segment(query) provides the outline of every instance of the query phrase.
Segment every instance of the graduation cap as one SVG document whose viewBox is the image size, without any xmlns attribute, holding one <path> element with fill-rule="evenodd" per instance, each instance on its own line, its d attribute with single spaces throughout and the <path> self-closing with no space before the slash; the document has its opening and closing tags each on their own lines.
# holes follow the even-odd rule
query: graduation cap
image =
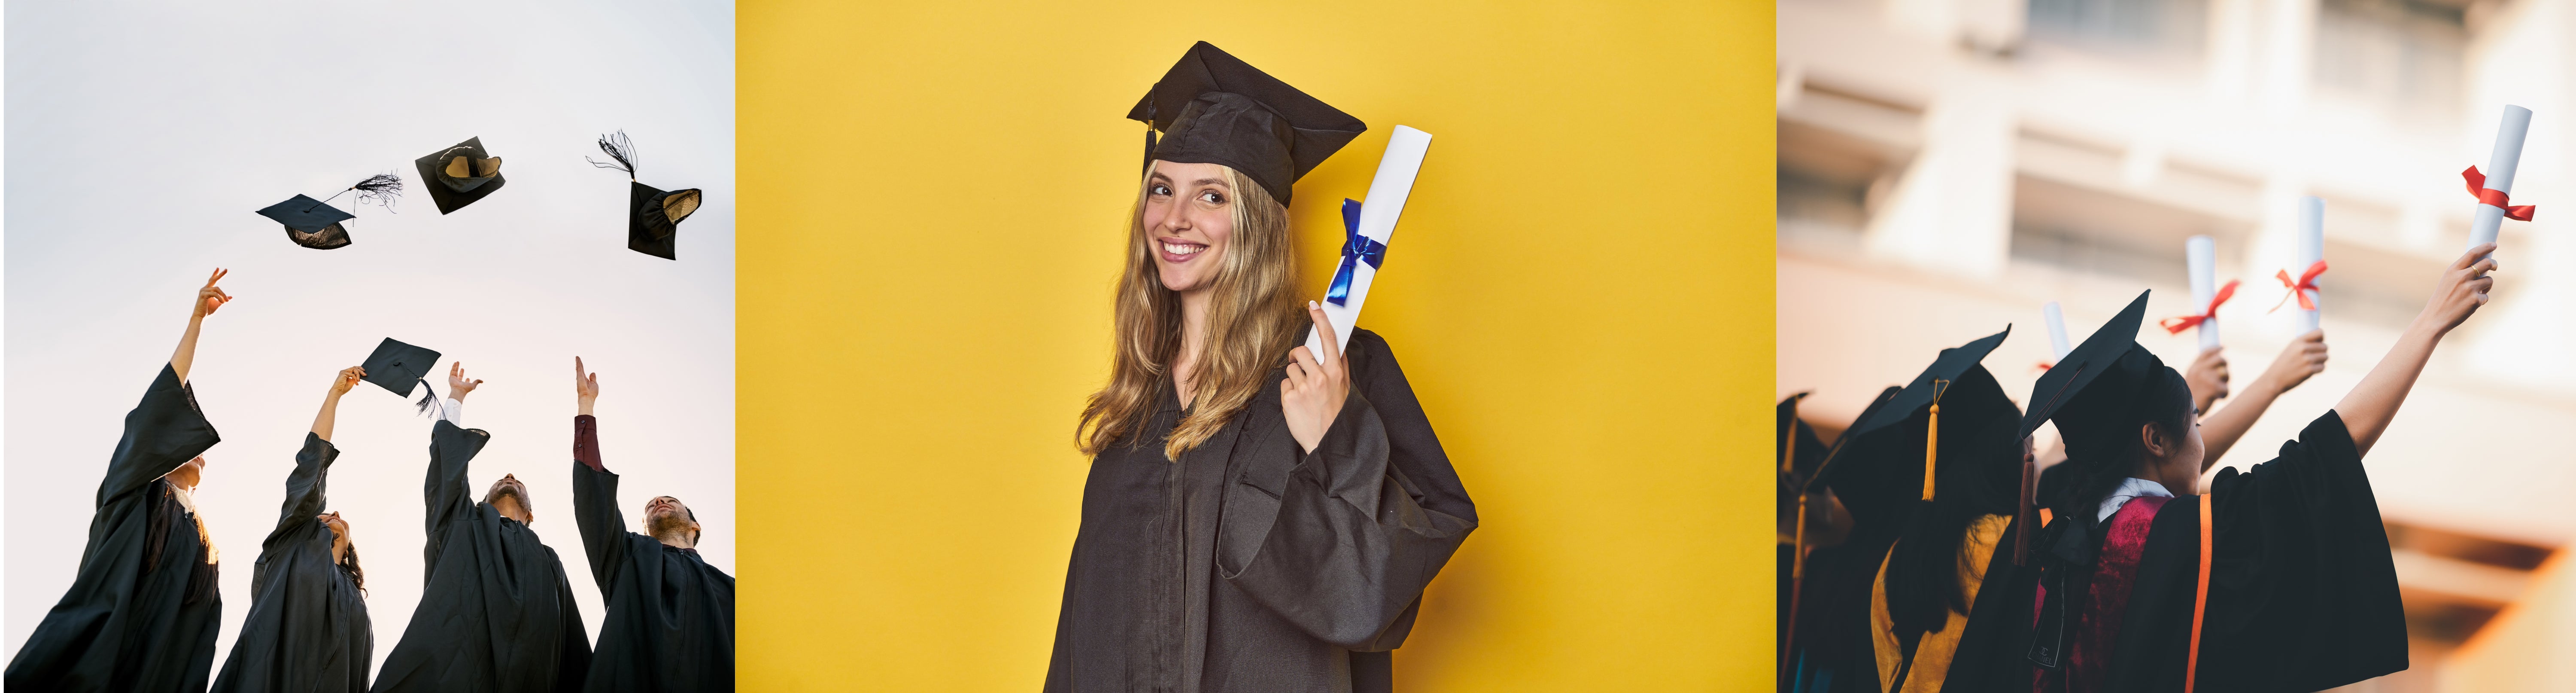
<svg viewBox="0 0 2576 693">
<path fill-rule="evenodd" d="M 629 249 L 665 259 L 675 259 L 676 226 L 697 210 L 703 201 L 700 189 L 688 189 L 665 191 L 635 181 L 636 151 L 626 135 L 619 130 L 616 134 L 600 136 L 598 146 L 612 158 L 613 162 L 590 161 L 594 166 L 624 171 L 630 173 Z"/>
<path fill-rule="evenodd" d="M 300 246 L 322 250 L 336 249 L 351 244 L 352 240 L 341 222 L 354 219 L 355 215 L 329 205 L 327 200 L 316 200 L 305 195 L 298 194 L 287 200 L 259 210 L 256 213 L 282 224 L 290 240 Z M 379 173 L 333 195 L 332 199 L 349 192 L 357 190 L 359 203 L 374 201 L 390 209 L 392 203 L 402 192 L 402 182 L 398 177 Z"/>
<path fill-rule="evenodd" d="M 441 214 L 448 214 L 483 198 L 503 187 L 506 182 L 499 171 L 502 160 L 487 153 L 479 142 L 479 137 L 472 137 L 456 145 L 417 159 L 415 163 L 419 174 Z"/>
<path fill-rule="evenodd" d="M 2098 382 L 2107 384 L 2125 394 L 2139 386 L 2163 363 L 2135 342 L 2135 338 L 2142 324 L 2149 291 L 2142 291 L 2130 304 L 2061 359 L 2036 382 L 2030 398 L 2031 406 L 2023 417 L 2019 432 L 2026 437 L 2047 421 L 2056 418 L 2088 388 Z M 2061 430 L 2069 423 L 2082 423 L 2061 419 Z"/>
<path fill-rule="evenodd" d="M 364 380 L 406 398 L 410 396 L 415 384 L 419 384 L 425 392 L 423 397 L 416 405 L 424 411 L 435 402 L 435 393 L 427 386 L 426 376 L 434 371 L 441 356 L 438 352 L 387 338 L 360 364 L 365 373 Z"/>
<path fill-rule="evenodd" d="M 1847 432 L 1839 437 L 1816 464 L 1816 468 L 1799 482 L 1796 498 L 1797 508 L 1794 529 L 1792 561 L 1792 585 L 1789 606 L 1788 628 L 1784 635 L 1781 670 L 1785 676 L 1789 656 L 1797 640 L 1798 613 L 1803 599 L 1804 567 L 1808 557 L 1806 532 L 1810 497 L 1821 489 L 1828 474 L 1839 468 L 1837 463 L 1855 438 Z M 1880 392 L 1855 420 L 1855 424 L 1868 419 L 1900 392 L 1901 388 L 1890 386 Z M 1794 409 L 1807 393 L 1801 393 L 1780 404 L 1788 420 L 1795 421 Z"/>
<path fill-rule="evenodd" d="M 1801 401 L 1813 393 L 1799 392 L 1780 402 L 1776 407 L 1777 427 L 1775 439 L 1778 472 L 1791 488 L 1802 486 L 1804 478 L 1811 475 L 1824 458 L 1826 451 L 1820 437 L 1814 428 L 1798 417 L 1798 411 Z"/>
<path fill-rule="evenodd" d="M 2020 409 L 1980 362 L 2012 333 L 2012 326 L 1944 351 L 1898 393 L 1859 419 L 1843 436 L 1863 452 L 1835 472 L 1829 484 L 1852 512 L 1852 521 L 1885 527 L 1912 507 L 1906 500 L 1935 500 L 1942 477 L 1958 477 L 1958 471 L 1942 475 L 1942 452 L 1963 464 L 1974 459 L 1959 459 L 1995 442 L 1978 440 L 1977 432 L 1995 424 L 1999 429 L 2020 417 Z M 1942 430 L 1950 430 L 1950 441 L 1942 441 Z"/>
<path fill-rule="evenodd" d="M 1156 159 L 1181 163 L 1213 163 L 1227 166 L 1250 177 L 1283 206 L 1289 202 L 1293 183 L 1365 130 L 1365 123 L 1255 68 L 1203 40 L 1194 44 L 1136 105 L 1127 118 L 1147 123 L 1146 166 Z M 1154 131 L 1165 133 L 1158 143 Z"/>
</svg>

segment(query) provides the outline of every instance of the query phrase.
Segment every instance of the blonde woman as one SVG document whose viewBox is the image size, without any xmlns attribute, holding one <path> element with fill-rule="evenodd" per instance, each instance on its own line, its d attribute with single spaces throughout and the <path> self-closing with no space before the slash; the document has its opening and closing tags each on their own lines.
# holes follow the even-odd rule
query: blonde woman
<svg viewBox="0 0 2576 693">
<path fill-rule="evenodd" d="M 1389 654 L 1410 632 L 1422 590 L 1476 524 L 1475 512 L 1383 338 L 1355 330 L 1344 354 L 1320 308 L 1299 298 L 1285 210 L 1295 180 L 1366 128 L 1362 123 L 1202 42 L 1165 76 L 1131 115 L 1167 136 L 1148 140 L 1148 164 L 1132 217 L 1115 312 L 1117 343 L 1109 385 L 1089 399 L 1076 438 L 1092 459 L 1045 691 L 1383 691 L 1392 689 Z M 1310 323 L 1324 334 L 1322 354 L 1299 345 Z"/>
</svg>

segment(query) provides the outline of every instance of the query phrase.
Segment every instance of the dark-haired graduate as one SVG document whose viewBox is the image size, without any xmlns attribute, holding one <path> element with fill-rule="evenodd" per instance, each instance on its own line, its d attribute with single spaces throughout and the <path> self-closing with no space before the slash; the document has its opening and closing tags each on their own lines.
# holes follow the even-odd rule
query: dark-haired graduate
<svg viewBox="0 0 2576 693">
<path fill-rule="evenodd" d="M 535 513 L 524 484 L 509 473 L 492 484 L 478 503 L 466 483 L 469 464 L 491 438 L 486 431 L 461 427 L 462 400 L 483 382 L 468 378 L 460 363 L 451 365 L 449 398 L 437 403 L 440 417 L 433 425 L 425 489 L 427 510 L 424 589 L 403 636 L 386 656 L 373 689 L 380 693 L 519 693 L 580 691 L 591 659 L 590 643 L 558 556 L 532 529 Z"/>
<path fill-rule="evenodd" d="M 733 578 L 706 563 L 694 549 L 702 529 L 691 510 L 675 496 L 656 496 L 643 505 L 643 526 L 650 534 L 629 531 L 616 504 L 620 476 L 606 469 L 600 450 L 593 411 L 599 388 L 597 377 L 575 359 L 577 415 L 574 422 L 574 512 L 592 570 L 607 605 L 584 690 L 596 693 L 670 691 L 729 691 L 734 689 Z"/>
<path fill-rule="evenodd" d="M 1954 654 L 1995 647 L 1997 635 L 1970 622 L 1980 604 L 1991 612 L 2002 597 L 1982 588 L 1997 564 L 2008 564 L 2012 544 L 2025 448 L 2015 431 L 2023 413 L 1981 362 L 2010 334 L 2005 330 L 1943 352 L 1903 390 L 1851 430 L 1864 454 L 1836 474 L 1856 504 L 1903 516 L 1886 520 L 1896 526 L 1896 539 L 1877 564 L 1868 564 L 1868 590 L 1843 597 L 1868 606 L 1868 670 L 1857 676 L 1875 690 L 1981 690 L 1973 673 L 1949 670 Z"/>
<path fill-rule="evenodd" d="M 2027 610 L 2010 621 L 2029 625 L 2023 645 L 1992 653 L 2028 678 L 2011 687 L 2041 691 L 2316 691 L 2407 669 L 2406 627 L 2385 530 L 2361 460 L 2392 420 L 2438 343 L 2489 299 L 2492 243 L 2470 249 L 2447 268 L 2428 302 L 2391 349 L 2347 395 L 2265 463 L 2216 475 L 2205 493 L 2193 495 L 2206 450 L 2184 377 L 2133 342 L 2143 311 L 2144 295 L 2039 380 L 2022 432 L 2053 419 L 2067 442 L 2066 479 L 2045 502 L 2054 518 L 2030 543 L 2030 568 L 2013 576 L 2014 604 Z"/>
<path fill-rule="evenodd" d="M 327 508 L 326 477 L 339 452 L 331 442 L 340 398 L 362 379 L 365 370 L 353 366 L 336 373 L 287 479 L 279 521 L 264 543 L 253 569 L 253 600 L 234 645 L 211 689 L 217 693 L 364 693 L 373 664 L 372 631 L 365 600 L 363 576 L 347 523 Z"/>
<path fill-rule="evenodd" d="M 1076 440 L 1092 456 L 1045 688 L 1049 692 L 1387 691 L 1392 689 L 1390 652 L 1407 638 L 1424 588 L 1476 524 L 1476 513 L 1384 338 L 1358 329 L 1342 354 L 1324 312 L 1298 299 L 1286 206 L 1294 180 L 1359 133 L 1364 124 L 1202 42 L 1153 88 L 1132 116 L 1167 132 L 1149 158 L 1124 239 L 1126 263 L 1115 292 L 1116 343 L 1110 383 L 1086 405 Z M 1298 345 L 1310 324 L 1322 332 L 1323 354 Z"/>
<path fill-rule="evenodd" d="M 95 498 L 96 508 L 72 586 L 39 623 L 5 670 L 6 688 L 13 691 L 120 692 L 202 691 L 207 684 L 221 612 L 217 581 L 219 556 L 194 508 L 193 495 L 206 461 L 200 455 L 221 439 L 199 409 L 188 379 L 203 320 L 233 298 L 216 285 L 227 273 L 218 268 L 195 294 L 188 325 L 168 362 L 129 415 Z"/>
</svg>

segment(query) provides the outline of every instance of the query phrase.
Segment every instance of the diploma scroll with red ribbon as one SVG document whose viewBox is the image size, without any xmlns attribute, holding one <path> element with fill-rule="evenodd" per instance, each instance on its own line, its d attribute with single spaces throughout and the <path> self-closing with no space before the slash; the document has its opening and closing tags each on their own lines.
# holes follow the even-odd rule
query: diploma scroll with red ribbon
<svg viewBox="0 0 2576 693">
<path fill-rule="evenodd" d="M 2242 282 L 2238 280 L 2232 280 L 2217 290 L 2212 298 L 2198 314 L 2161 319 L 2158 324 L 2172 334 L 2195 327 L 2207 328 L 2214 325 L 2216 310 L 2231 298 Z M 2322 271 L 2322 262 L 2318 268 Z"/>
<path fill-rule="evenodd" d="M 2508 218 L 2523 221 L 2531 220 L 2536 207 L 2529 205 L 2510 205 L 2510 194 L 2532 115 L 2529 109 L 2509 104 L 2504 107 L 2489 163 L 2483 170 L 2473 166 L 2463 172 L 2468 188 L 2479 201 L 2473 211 L 2472 224 L 2468 245 L 2472 247 L 2497 241 L 2502 221 Z"/>
</svg>

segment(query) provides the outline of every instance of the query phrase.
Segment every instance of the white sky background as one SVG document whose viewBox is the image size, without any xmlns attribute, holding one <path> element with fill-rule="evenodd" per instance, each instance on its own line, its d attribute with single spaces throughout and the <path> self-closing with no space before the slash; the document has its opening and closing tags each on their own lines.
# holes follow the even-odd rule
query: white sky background
<svg viewBox="0 0 2576 693">
<path fill-rule="evenodd" d="M 281 504 L 284 480 L 333 372 L 357 364 L 386 336 L 438 350 L 488 383 L 467 398 L 466 422 L 494 435 L 470 470 L 475 493 L 504 472 L 520 475 L 534 495 L 535 529 L 562 559 L 593 638 L 604 612 L 571 515 L 571 358 L 578 353 L 603 376 L 599 411 L 606 464 L 625 478 L 619 503 L 633 525 L 646 498 L 670 493 L 690 504 L 706 527 L 701 550 L 712 565 L 733 571 L 734 12 L 730 2 L 445 3 L 8 3 L 6 8 L 5 489 L 5 648 L 11 657 L 69 584 L 83 546 L 94 493 L 127 413 L 165 361 L 184 327 L 190 298 L 213 266 L 234 270 L 223 286 L 238 299 L 207 320 L 191 381 L 221 436 L 196 499 L 223 557 L 221 664 L 250 605 L 252 564 Z M 366 568 L 379 662 L 407 626 L 422 583 L 422 487 L 430 422 L 393 394 L 363 383 L 340 406 L 329 505 L 347 517 Z M 621 128 L 640 149 L 640 181 L 659 188 L 705 188 L 706 205 L 681 226 L 677 263 L 626 250 L 626 175 L 587 164 L 596 135 Z M 406 180 L 395 214 L 340 197 L 355 244 L 326 252 L 297 247 L 256 210 L 299 193 L 323 198 L 369 174 L 391 172 Z M 449 216 L 438 215 L 411 161 L 472 136 L 505 161 L 506 188 Z"/>
</svg>

